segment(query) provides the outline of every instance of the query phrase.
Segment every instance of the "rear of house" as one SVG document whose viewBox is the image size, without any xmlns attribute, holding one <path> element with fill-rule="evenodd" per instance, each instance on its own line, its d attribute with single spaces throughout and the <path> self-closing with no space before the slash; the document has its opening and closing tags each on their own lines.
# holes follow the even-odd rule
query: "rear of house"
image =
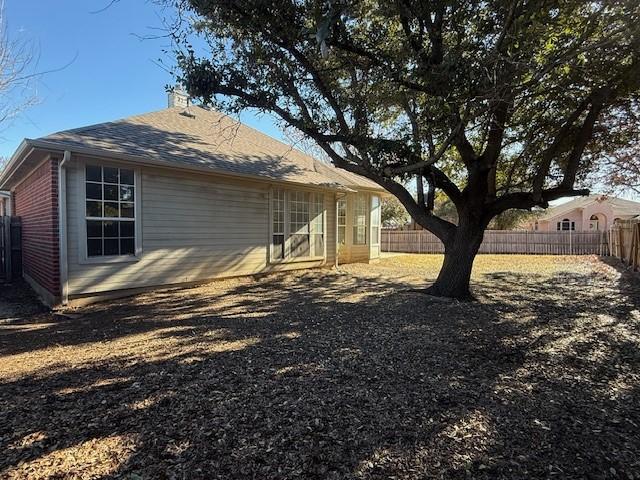
<svg viewBox="0 0 640 480">
<path fill-rule="evenodd" d="M 384 192 L 372 181 L 329 166 L 216 112 L 184 104 L 153 113 L 50 135 L 36 140 L 25 140 L 0 177 L 0 190 L 10 191 L 11 215 L 22 217 L 23 276 L 48 304 L 82 303 L 156 286 L 195 283 L 216 278 L 331 266 L 339 262 L 371 261 L 380 255 L 380 199 Z"/>
</svg>

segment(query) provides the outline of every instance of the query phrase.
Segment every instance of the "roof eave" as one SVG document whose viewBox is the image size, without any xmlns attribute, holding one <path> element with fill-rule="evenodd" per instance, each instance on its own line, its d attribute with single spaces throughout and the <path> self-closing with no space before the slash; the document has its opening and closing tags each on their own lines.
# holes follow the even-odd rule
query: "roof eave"
<svg viewBox="0 0 640 480">
<path fill-rule="evenodd" d="M 29 141 L 35 149 L 61 152 L 68 150 L 73 153 L 93 157 L 108 158 L 143 165 L 155 166 L 178 170 L 208 173 L 221 176 L 242 179 L 279 184 L 293 184 L 308 187 L 336 191 L 355 192 L 349 187 L 341 185 L 321 184 L 312 184 L 287 180 L 280 180 L 262 176 L 232 172 L 206 167 L 183 165 L 177 165 L 169 161 L 152 157 L 143 157 L 87 147 L 80 147 L 76 145 L 54 142 L 36 139 Z"/>
<path fill-rule="evenodd" d="M 0 190 L 5 189 L 7 183 L 15 173 L 20 166 L 33 150 L 32 140 L 25 137 L 11 157 L 8 163 L 0 174 Z"/>
</svg>

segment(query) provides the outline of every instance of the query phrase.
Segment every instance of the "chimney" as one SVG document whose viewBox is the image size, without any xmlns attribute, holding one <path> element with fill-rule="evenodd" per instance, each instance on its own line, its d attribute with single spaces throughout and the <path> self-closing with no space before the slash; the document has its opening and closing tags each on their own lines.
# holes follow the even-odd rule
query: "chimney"
<svg viewBox="0 0 640 480">
<path fill-rule="evenodd" d="M 190 104 L 189 96 L 185 90 L 180 86 L 175 86 L 168 94 L 168 107 L 170 108 L 174 107 L 187 108 Z"/>
</svg>

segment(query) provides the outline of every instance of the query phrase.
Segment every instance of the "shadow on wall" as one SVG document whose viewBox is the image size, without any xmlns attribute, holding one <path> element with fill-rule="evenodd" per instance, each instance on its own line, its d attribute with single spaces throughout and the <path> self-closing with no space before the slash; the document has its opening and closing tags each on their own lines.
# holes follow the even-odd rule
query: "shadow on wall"
<svg viewBox="0 0 640 480">
<path fill-rule="evenodd" d="M 110 264 L 92 268 L 85 265 L 81 267 L 82 275 L 74 272 L 70 275 L 71 292 L 91 293 L 102 291 L 166 285 L 168 281 L 175 283 L 183 283 L 206 280 L 219 276 L 234 276 L 258 274 L 265 271 L 268 266 L 266 241 L 252 246 L 243 246 L 239 244 L 216 249 L 215 240 L 211 240 L 211 244 L 207 246 L 157 248 L 149 248 L 148 243 L 143 248 L 142 258 L 138 262 Z M 172 236 L 176 244 L 181 243 L 180 237 Z M 217 228 L 214 223 L 211 228 Z M 105 284 L 110 287 L 105 290 Z M 164 268 L 160 267 L 164 262 Z"/>
<path fill-rule="evenodd" d="M 565 478 L 605 477 L 638 473 L 640 405 L 639 370 L 638 291 L 622 279 L 616 284 L 585 275 L 535 276 L 503 273 L 491 275 L 478 286 L 481 303 L 433 303 L 420 295 L 403 291 L 410 285 L 399 280 L 324 272 L 276 275 L 254 282 L 232 282 L 191 290 L 176 290 L 93 306 L 73 319 L 52 318 L 33 326 L 29 320 L 10 322 L 2 328 L 1 358 L 5 373 L 0 392 L 4 415 L 0 423 L 0 472 L 9 472 L 22 460 L 47 462 L 71 450 L 112 451 L 108 470 L 101 478 L 118 478 L 135 473 L 145 477 L 236 478 L 412 478 L 416 476 L 454 478 L 539 478 L 557 474 Z M 54 355 L 57 368 L 46 366 Z"/>
<path fill-rule="evenodd" d="M 210 235 L 202 233 L 202 226 L 189 225 L 198 231 L 180 231 L 179 227 L 166 236 L 177 241 L 166 248 L 148 248 L 148 243 L 160 243 L 157 238 L 143 245 L 143 261 L 129 264 L 120 263 L 107 266 L 83 266 L 80 273 L 70 271 L 71 293 L 89 293 L 101 290 L 101 286 L 114 283 L 113 289 L 162 285 L 168 277 L 176 283 L 233 275 L 255 274 L 264 271 L 267 258 L 267 246 L 266 233 L 256 233 L 256 224 L 239 221 L 237 241 L 230 244 L 230 239 L 220 239 L 222 227 L 212 221 Z M 309 162 L 298 165 L 285 157 L 300 154 L 283 146 L 282 156 L 267 155 L 261 144 L 252 144 L 245 148 L 249 153 L 243 153 L 243 145 L 236 145 L 234 128 L 213 126 L 196 134 L 176 133 L 140 123 L 119 121 L 94 129 L 81 131 L 82 143 L 73 132 L 57 134 L 54 139 L 77 143 L 79 147 L 87 144 L 99 148 L 109 149 L 112 154 L 125 153 L 147 158 L 170 159 L 175 166 L 206 166 L 220 170 L 280 180 L 295 179 L 309 185 L 336 186 L 317 173 Z M 171 228 L 189 215 L 191 205 L 171 205 L 173 218 L 165 212 L 164 205 L 153 210 L 153 215 L 166 215 L 166 223 L 162 227 Z M 261 221 L 268 230 L 268 201 L 265 195 Z M 221 196 L 220 204 L 210 205 L 213 213 L 223 216 L 225 207 L 224 200 Z M 247 207 L 247 214 L 256 218 L 261 216 Z M 147 213 L 150 203 L 143 199 L 143 208 Z M 166 269 L 160 271 L 152 266 L 166 264 Z M 260 256 L 261 266 L 256 266 L 256 255 Z M 215 153 L 216 145 L 221 145 L 221 153 Z M 191 240 L 200 246 L 176 246 L 188 245 Z M 144 231 L 143 237 L 148 238 L 151 232 Z M 212 144 L 214 153 L 206 153 Z M 184 206 L 184 213 L 176 210 Z M 236 203 L 243 200 L 233 199 Z"/>
</svg>

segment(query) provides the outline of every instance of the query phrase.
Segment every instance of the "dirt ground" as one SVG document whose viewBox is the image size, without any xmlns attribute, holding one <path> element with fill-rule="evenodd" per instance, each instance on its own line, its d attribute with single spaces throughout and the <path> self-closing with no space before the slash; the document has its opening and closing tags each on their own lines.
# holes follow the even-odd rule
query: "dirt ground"
<svg viewBox="0 0 640 480">
<path fill-rule="evenodd" d="M 477 303 L 443 302 L 408 290 L 435 276 L 440 256 L 402 254 L 374 264 L 218 282 L 187 290 L 168 290 L 61 313 L 44 312 L 21 287 L 0 287 L 0 478 L 165 479 L 217 478 L 260 479 L 401 479 L 640 478 L 640 280 L 593 257 L 479 256 L 473 276 Z"/>
</svg>

